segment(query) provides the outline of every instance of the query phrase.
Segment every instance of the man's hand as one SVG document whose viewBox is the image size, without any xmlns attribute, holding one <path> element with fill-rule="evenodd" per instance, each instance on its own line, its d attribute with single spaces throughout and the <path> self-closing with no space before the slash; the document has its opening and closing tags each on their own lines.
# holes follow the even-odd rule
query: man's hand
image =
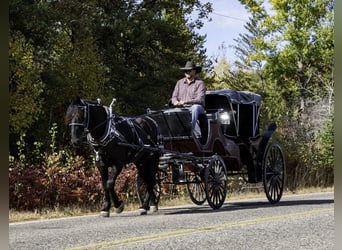
<svg viewBox="0 0 342 250">
<path fill-rule="evenodd" d="M 185 102 L 184 104 L 184 101 L 178 101 L 173 105 L 178 106 L 184 106 Z"/>
</svg>

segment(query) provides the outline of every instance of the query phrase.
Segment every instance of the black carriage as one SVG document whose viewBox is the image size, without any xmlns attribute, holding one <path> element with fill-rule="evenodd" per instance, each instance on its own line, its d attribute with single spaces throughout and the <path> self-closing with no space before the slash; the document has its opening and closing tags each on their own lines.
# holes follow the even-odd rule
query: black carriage
<svg viewBox="0 0 342 250">
<path fill-rule="evenodd" d="M 200 205 L 206 201 L 214 209 L 220 208 L 226 199 L 228 175 L 241 175 L 247 183 L 263 183 L 265 193 L 270 203 L 276 203 L 280 201 L 283 193 L 285 178 L 285 162 L 283 153 L 279 143 L 269 141 L 277 126 L 273 122 L 264 133 L 260 135 L 259 120 L 261 101 L 261 96 L 251 92 L 231 90 L 219 90 L 215 91 L 207 91 L 205 99 L 205 114 L 199 117 L 199 121 L 202 133 L 202 138 L 198 139 L 192 135 L 191 126 L 191 115 L 188 109 L 171 107 L 163 110 L 155 111 L 149 111 L 147 115 L 157 123 L 163 140 L 160 149 L 162 153 L 159 163 L 159 170 L 157 176 L 156 194 L 158 199 L 160 192 L 160 185 L 162 180 L 171 173 L 171 183 L 186 185 L 191 200 L 196 204 Z"/>
</svg>

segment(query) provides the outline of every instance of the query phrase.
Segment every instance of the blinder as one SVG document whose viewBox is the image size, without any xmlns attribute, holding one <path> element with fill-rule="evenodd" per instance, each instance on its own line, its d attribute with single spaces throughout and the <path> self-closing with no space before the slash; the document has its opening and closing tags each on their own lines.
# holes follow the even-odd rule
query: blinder
<svg viewBox="0 0 342 250">
<path fill-rule="evenodd" d="M 82 99 L 80 99 L 81 104 L 77 105 L 77 109 L 79 110 L 79 114 L 83 112 L 83 117 L 79 115 L 78 116 L 83 118 L 83 120 L 81 121 L 75 121 L 77 120 L 77 114 L 76 116 L 72 118 L 71 123 L 70 121 L 69 126 L 76 126 L 83 127 L 82 140 L 89 143 L 93 145 L 98 144 L 100 143 L 102 146 L 106 144 L 110 138 L 111 140 L 110 135 L 111 130 L 109 126 L 106 130 L 106 132 L 103 137 L 98 140 L 99 139 L 94 139 L 90 133 L 100 125 L 102 124 L 102 123 L 94 127 L 90 130 L 89 131 L 90 117 L 90 110 L 91 106 L 101 106 L 99 102 L 94 102 Z M 103 107 L 106 109 L 108 115 L 108 111 L 106 107 Z"/>
<path fill-rule="evenodd" d="M 84 105 L 78 105 L 78 109 L 83 110 L 83 122 L 79 121 L 77 122 L 73 122 L 75 118 L 75 117 L 72 118 L 70 124 L 69 122 L 69 126 L 80 126 L 87 127 L 86 120 L 85 118 L 87 117 L 87 107 L 86 105 L 82 106 Z"/>
<path fill-rule="evenodd" d="M 87 130 L 88 125 L 87 116 L 88 108 L 86 103 L 81 98 L 81 103 L 84 105 L 77 105 L 77 109 L 80 110 L 73 116 L 69 125 L 71 128 L 80 127 L 81 130 L 81 126 L 83 131 L 82 130 L 81 139 L 82 143 L 86 143 L 87 141 L 86 133 L 87 135 L 88 131 L 88 128 Z M 80 117 L 83 120 L 79 120 Z M 84 113 L 83 114 L 83 115 L 80 114 Z"/>
</svg>

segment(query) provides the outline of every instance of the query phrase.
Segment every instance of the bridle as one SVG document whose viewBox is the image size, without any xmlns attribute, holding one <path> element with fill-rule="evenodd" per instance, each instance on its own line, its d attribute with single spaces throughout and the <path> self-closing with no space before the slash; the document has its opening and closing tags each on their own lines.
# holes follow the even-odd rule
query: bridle
<svg viewBox="0 0 342 250">
<path fill-rule="evenodd" d="M 71 128 L 71 126 L 76 126 L 83 127 L 83 132 L 82 137 L 88 137 L 91 133 L 93 131 L 107 122 L 110 118 L 109 115 L 106 120 L 100 123 L 91 129 L 89 130 L 90 115 L 89 114 L 89 106 L 99 106 L 99 103 L 90 103 L 83 99 L 80 99 L 82 105 L 77 104 L 77 109 L 83 111 L 83 122 L 76 122 L 72 121 L 76 118 L 72 118 L 70 123 L 68 124 Z"/>
<path fill-rule="evenodd" d="M 114 117 L 112 113 L 112 106 L 116 100 L 114 98 L 109 107 L 100 105 L 100 101 L 99 98 L 97 103 L 88 101 L 80 98 L 81 104 L 77 104 L 77 108 L 83 110 L 83 122 L 75 122 L 71 121 L 68 126 L 76 126 L 83 127 L 83 133 L 81 137 L 86 138 L 86 142 L 93 146 L 100 146 L 104 147 L 105 146 L 116 137 L 121 141 L 126 141 L 125 137 L 116 129 L 116 125 L 123 121 L 115 122 Z M 104 108 L 108 117 L 104 121 L 89 129 L 90 117 L 90 106 L 95 106 Z M 107 123 L 104 134 L 99 138 L 94 138 L 91 133 L 96 129 L 102 126 Z"/>
<path fill-rule="evenodd" d="M 70 123 L 67 125 L 72 126 L 81 126 L 85 128 L 86 128 L 88 124 L 86 124 L 85 118 L 87 113 L 87 109 L 86 105 L 82 106 L 84 105 L 77 105 L 78 109 L 84 110 L 83 111 L 83 117 L 84 121 L 82 123 L 80 122 L 73 122 L 74 118 L 72 118 Z"/>
</svg>

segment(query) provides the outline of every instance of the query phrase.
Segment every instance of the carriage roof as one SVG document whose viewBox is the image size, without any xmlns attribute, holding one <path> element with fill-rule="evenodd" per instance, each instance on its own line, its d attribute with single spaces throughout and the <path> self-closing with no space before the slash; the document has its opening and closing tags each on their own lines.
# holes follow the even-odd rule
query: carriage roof
<svg viewBox="0 0 342 250">
<path fill-rule="evenodd" d="M 208 96 L 213 96 L 211 95 L 226 97 L 231 103 L 238 104 L 251 104 L 259 106 L 261 105 L 261 96 L 258 94 L 252 92 L 246 91 L 241 91 L 225 89 L 226 90 L 219 90 L 207 91 L 206 94 L 206 98 L 208 98 Z"/>
</svg>

